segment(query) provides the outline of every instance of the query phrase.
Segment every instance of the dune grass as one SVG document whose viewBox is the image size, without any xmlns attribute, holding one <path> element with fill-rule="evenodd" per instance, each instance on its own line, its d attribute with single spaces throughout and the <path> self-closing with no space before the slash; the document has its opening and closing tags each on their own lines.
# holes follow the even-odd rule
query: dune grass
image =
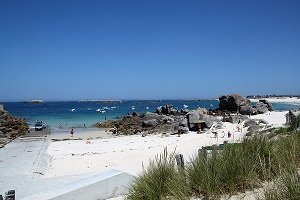
<svg viewBox="0 0 300 200">
<path fill-rule="evenodd" d="M 142 199 L 187 199 L 192 196 L 197 196 L 206 199 L 217 199 L 223 195 L 228 194 L 232 194 L 261 186 L 262 182 L 273 180 L 283 174 L 292 173 L 296 172 L 300 164 L 300 134 L 296 132 L 294 134 L 279 136 L 275 139 L 270 139 L 266 136 L 260 135 L 245 139 L 242 143 L 225 145 L 224 151 L 215 149 L 208 154 L 204 152 L 198 154 L 192 159 L 190 164 L 185 167 L 185 169 L 177 168 L 175 162 L 174 153 L 168 155 L 167 150 L 161 155 L 156 157 L 155 161 L 151 161 L 149 166 L 134 182 L 130 187 L 127 199 L 135 200 Z"/>
<path fill-rule="evenodd" d="M 175 163 L 175 153 L 168 154 L 167 149 L 165 149 L 163 154 L 159 155 L 155 159 L 150 161 L 149 167 L 135 180 L 130 188 L 126 198 L 128 199 L 135 200 L 143 199 L 146 200 L 151 200 L 158 199 L 156 200 L 165 199 L 169 196 L 173 196 L 172 200 L 173 199 L 183 199 L 187 196 L 189 196 L 188 188 L 186 184 L 184 172 L 183 170 L 177 170 Z"/>
<path fill-rule="evenodd" d="M 288 174 L 284 174 L 278 179 L 269 187 L 265 190 L 265 191 L 262 198 L 261 196 L 260 199 L 271 200 L 296 200 L 300 199 L 300 175 L 297 173 L 286 173 Z"/>
</svg>

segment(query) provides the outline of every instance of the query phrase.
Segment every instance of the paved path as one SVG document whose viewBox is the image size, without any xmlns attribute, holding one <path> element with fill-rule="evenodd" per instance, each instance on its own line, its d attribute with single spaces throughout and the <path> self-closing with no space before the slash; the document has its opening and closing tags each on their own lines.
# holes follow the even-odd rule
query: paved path
<svg viewBox="0 0 300 200">
<path fill-rule="evenodd" d="M 25 191 L 30 183 L 30 181 L 41 178 L 47 168 L 49 159 L 48 160 L 47 149 L 50 142 L 48 138 L 49 130 L 46 130 L 37 132 L 33 131 L 30 133 L 13 141 L 0 150 L 0 194 L 3 194 L 7 191 L 12 189 L 16 190 L 16 196 L 18 196 L 18 191 Z"/>
</svg>

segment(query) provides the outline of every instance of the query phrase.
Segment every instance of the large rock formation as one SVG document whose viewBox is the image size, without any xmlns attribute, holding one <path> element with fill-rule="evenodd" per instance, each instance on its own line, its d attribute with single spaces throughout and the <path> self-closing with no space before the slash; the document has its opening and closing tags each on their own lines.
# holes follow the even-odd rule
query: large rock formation
<svg viewBox="0 0 300 200">
<path fill-rule="evenodd" d="M 245 106 L 241 106 L 239 112 L 240 114 L 245 115 L 256 115 L 258 111 L 257 110 L 257 109 L 250 106 L 251 105 L 247 105 Z"/>
<path fill-rule="evenodd" d="M 118 120 L 111 121 L 99 122 L 96 125 L 96 127 L 103 128 L 112 128 L 113 131 L 118 134 L 132 135 L 133 134 L 148 132 L 148 133 L 163 132 L 174 133 L 178 131 L 180 126 L 184 120 L 184 116 L 180 115 L 166 115 L 148 112 L 144 114 L 138 114 L 125 116 Z"/>
<path fill-rule="evenodd" d="M 234 94 L 230 95 L 224 96 L 219 97 L 219 109 L 225 111 L 235 112 L 239 111 L 240 107 L 243 106 L 250 106 L 250 100 L 238 94 Z"/>
<path fill-rule="evenodd" d="M 197 131 L 204 128 L 210 128 L 215 120 L 216 121 L 218 120 L 214 117 L 210 115 L 204 114 L 202 110 L 195 110 L 188 113 L 187 114 L 187 120 L 188 126 L 191 131 Z"/>
<path fill-rule="evenodd" d="M 260 99 L 259 102 L 261 102 L 265 104 L 266 104 L 267 107 L 269 111 L 273 111 L 272 104 L 265 99 Z"/>
<path fill-rule="evenodd" d="M 255 106 L 257 110 L 258 113 L 260 114 L 270 111 L 274 110 L 273 109 L 271 103 L 270 104 L 267 100 L 261 99 L 263 100 L 259 100 L 259 102 L 257 102 L 256 106 Z"/>
<path fill-rule="evenodd" d="M 238 112 L 243 115 L 254 115 L 264 113 L 268 111 L 272 111 L 272 105 L 266 100 L 259 100 L 259 101 L 254 108 L 251 104 L 250 100 L 237 94 L 235 94 L 231 95 L 223 96 L 219 97 L 219 110 L 223 111 L 234 112 Z"/>
<path fill-rule="evenodd" d="M 14 139 L 18 137 L 27 133 L 29 129 L 29 128 L 26 122 L 25 123 L 25 119 L 20 119 L 15 117 L 6 111 L 2 109 L 0 109 L 0 147 L 2 147 L 9 142 Z"/>
</svg>

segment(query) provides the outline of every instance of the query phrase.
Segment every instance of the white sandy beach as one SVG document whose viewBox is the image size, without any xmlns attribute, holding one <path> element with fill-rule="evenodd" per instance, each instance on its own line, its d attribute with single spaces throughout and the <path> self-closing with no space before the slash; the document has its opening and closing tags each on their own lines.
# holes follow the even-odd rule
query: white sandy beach
<svg viewBox="0 0 300 200">
<path fill-rule="evenodd" d="M 163 152 L 164 148 L 167 148 L 169 152 L 175 152 L 183 154 L 186 161 L 193 157 L 202 146 L 212 145 L 217 143 L 222 144 L 225 140 L 231 142 L 240 140 L 245 136 L 245 131 L 241 132 L 237 132 L 237 124 L 224 123 L 225 127 L 218 130 L 218 139 L 216 139 L 212 133 L 197 134 L 194 132 L 190 132 L 179 137 L 176 135 L 164 136 L 161 134 L 151 135 L 144 137 L 140 135 L 123 136 L 101 139 L 88 139 L 81 136 L 74 136 L 74 138 L 83 138 L 83 140 L 71 140 L 51 142 L 48 148 L 48 153 L 51 159 L 49 168 L 46 173 L 46 177 L 51 177 L 98 171 L 100 172 L 109 169 L 115 169 L 123 171 L 133 175 L 136 175 L 142 172 L 143 166 L 147 167 L 149 160 L 155 158 L 156 155 Z M 269 112 L 269 113 L 253 116 L 250 118 L 259 119 L 264 119 L 276 127 L 284 125 L 285 121 L 284 115 L 288 112 Z M 231 138 L 226 137 L 229 130 L 233 134 Z M 65 137 L 72 139 L 69 135 Z M 102 136 L 104 133 L 99 131 Z M 224 130 L 225 136 L 223 137 L 223 132 Z"/>
<path fill-rule="evenodd" d="M 269 98 L 261 98 L 264 99 L 268 100 L 271 103 L 286 103 L 291 104 L 300 105 L 300 98 L 294 97 L 271 97 Z M 258 99 L 248 99 L 252 102 L 258 102 L 260 98 Z"/>
</svg>

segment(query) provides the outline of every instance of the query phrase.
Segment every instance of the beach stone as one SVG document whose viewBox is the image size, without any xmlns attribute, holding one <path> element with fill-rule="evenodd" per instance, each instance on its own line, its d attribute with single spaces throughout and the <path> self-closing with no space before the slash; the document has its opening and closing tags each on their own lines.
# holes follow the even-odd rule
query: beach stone
<svg viewBox="0 0 300 200">
<path fill-rule="evenodd" d="M 269 122 L 263 119 L 259 119 L 258 121 L 259 123 L 266 124 L 266 125 L 270 123 Z"/>
<path fill-rule="evenodd" d="M 181 111 L 179 111 L 173 108 L 173 105 L 169 104 L 168 104 L 164 106 L 161 106 L 157 107 L 156 112 L 157 114 L 162 115 L 160 114 L 169 115 L 180 115 L 181 113 Z"/>
<path fill-rule="evenodd" d="M 143 127 L 153 127 L 157 125 L 158 123 L 156 119 L 150 119 L 152 120 L 147 120 L 143 121 Z"/>
<path fill-rule="evenodd" d="M 186 127 L 188 127 L 188 123 L 186 118 L 184 118 L 181 122 L 180 120 L 179 126 Z"/>
<path fill-rule="evenodd" d="M 247 131 L 252 132 L 258 131 L 260 128 L 260 126 L 256 125 L 252 125 L 248 127 L 250 128 L 247 129 Z"/>
<path fill-rule="evenodd" d="M 188 127 L 184 127 L 180 126 L 178 130 L 181 132 L 179 133 L 184 133 L 185 134 L 189 132 L 189 128 Z"/>
<path fill-rule="evenodd" d="M 191 127 L 192 125 L 192 124 L 200 122 L 199 121 L 200 117 L 198 113 L 194 111 L 190 111 L 192 112 L 187 113 L 187 118 L 188 126 Z"/>
<path fill-rule="evenodd" d="M 267 107 L 269 111 L 273 111 L 273 108 L 271 103 L 265 99 L 260 99 L 259 102 L 261 102 L 267 105 Z"/>
<path fill-rule="evenodd" d="M 181 114 L 187 114 L 189 111 L 189 109 L 181 109 Z"/>
<path fill-rule="evenodd" d="M 133 111 L 132 116 L 138 116 L 138 115 L 135 111 L 134 113 Z"/>
<path fill-rule="evenodd" d="M 252 119 L 248 119 L 250 120 L 245 121 L 244 126 L 247 127 L 255 125 L 257 125 L 257 124 L 256 120 Z"/>
<path fill-rule="evenodd" d="M 256 104 L 256 108 L 259 114 L 261 114 L 265 113 L 269 111 L 268 106 L 268 105 L 261 102 L 259 102 Z"/>
<path fill-rule="evenodd" d="M 204 122 L 206 127 L 209 128 L 212 126 L 214 120 L 215 121 L 216 119 L 214 117 L 206 114 L 200 114 L 196 111 L 192 111 L 187 114 L 187 121 L 189 129 L 192 130 L 198 131 L 199 130 L 199 126 L 198 128 L 200 122 L 202 123 Z"/>
<path fill-rule="evenodd" d="M 239 110 L 239 113 L 242 115 L 256 115 L 257 113 L 257 109 L 252 107 L 249 105 L 244 105 L 246 106 L 241 106 Z"/>
<path fill-rule="evenodd" d="M 237 112 L 239 110 L 240 106 L 244 106 L 249 105 L 250 107 L 250 100 L 238 94 L 233 94 L 231 95 L 223 96 L 219 97 L 219 109 L 222 110 L 226 110 L 232 112 Z"/>
<path fill-rule="evenodd" d="M 201 117 L 199 119 L 205 122 L 206 126 L 209 128 L 213 125 L 213 121 L 215 121 L 215 118 L 212 116 L 205 114 L 200 114 L 199 116 Z"/>
<path fill-rule="evenodd" d="M 229 114 L 224 114 L 223 118 L 222 119 L 223 122 L 228 122 L 233 123 L 233 117 Z"/>
<path fill-rule="evenodd" d="M 199 114 L 207 114 L 210 112 L 205 108 L 200 108 L 200 107 L 196 109 L 196 112 Z"/>
<path fill-rule="evenodd" d="M 164 116 L 162 119 L 163 123 L 167 123 L 170 124 L 174 122 L 174 119 L 173 118 L 168 116 Z"/>
</svg>

